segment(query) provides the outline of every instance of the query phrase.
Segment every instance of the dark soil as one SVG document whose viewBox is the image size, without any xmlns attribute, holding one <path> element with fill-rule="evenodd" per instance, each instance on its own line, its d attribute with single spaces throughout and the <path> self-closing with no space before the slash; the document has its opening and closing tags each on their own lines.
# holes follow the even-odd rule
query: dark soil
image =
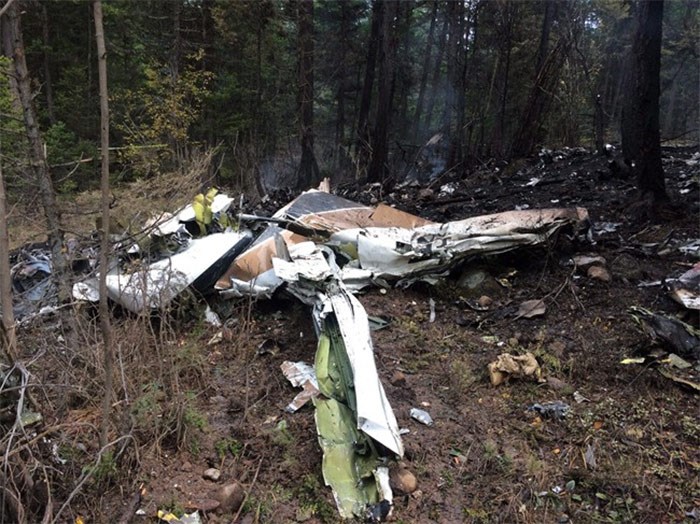
<svg viewBox="0 0 700 524">
<path fill-rule="evenodd" d="M 418 490 L 408 495 L 396 493 L 393 522 L 414 523 L 500 522 L 504 523 L 687 522 L 700 518 L 700 424 L 698 395 L 661 376 L 654 366 L 621 365 L 620 360 L 649 348 L 650 343 L 627 312 L 630 305 L 677 316 L 697 325 L 698 318 L 670 299 L 661 285 L 639 285 L 678 276 L 697 260 L 676 248 L 700 236 L 698 166 L 686 164 L 694 150 L 666 149 L 664 163 L 672 205 L 654 210 L 637 202 L 633 180 L 611 173 L 605 159 L 581 150 L 568 150 L 514 165 L 487 165 L 463 181 L 444 177 L 422 187 L 408 186 L 383 195 L 379 187 L 341 190 L 343 196 L 368 203 L 383 201 L 432 220 L 443 221 L 513 209 L 580 206 L 588 209 L 593 225 L 593 243 L 583 245 L 562 239 L 555 246 L 470 261 L 438 286 L 417 285 L 405 290 L 371 291 L 359 297 L 369 314 L 390 318 L 389 326 L 373 333 L 377 367 L 400 426 L 411 431 L 403 437 L 407 453 L 400 463 L 417 477 Z M 280 365 L 285 360 L 313 362 L 316 340 L 308 311 L 294 300 L 280 296 L 271 301 L 228 303 L 230 322 L 221 343 L 207 344 L 218 328 L 188 321 L 176 322 L 173 343 L 189 349 L 179 373 L 181 409 L 169 431 L 154 432 L 148 445 L 148 410 L 122 424 L 140 439 L 140 453 L 119 461 L 117 472 L 89 482 L 72 504 L 74 520 L 79 514 L 88 522 L 116 522 L 127 514 L 131 498 L 143 488 L 142 500 L 133 508 L 145 511 L 131 522 L 154 522 L 157 509 L 190 512 L 199 507 L 203 523 L 339 522 L 330 488 L 324 487 L 312 406 L 289 415 L 282 410 L 297 393 L 281 374 Z M 486 365 L 502 353 L 520 353 L 532 351 L 543 369 L 544 381 L 518 378 L 496 387 L 490 384 Z M 583 253 L 604 256 L 611 281 L 596 280 L 564 263 L 570 255 Z M 237 480 L 247 495 L 239 511 L 208 511 L 219 488 Z M 532 404 L 559 400 L 571 406 L 563 420 L 546 419 L 527 409 Z M 545 316 L 515 319 L 520 302 L 542 298 L 547 306 Z M 459 285 L 475 269 L 483 270 L 488 278 L 475 290 Z M 428 410 L 435 422 L 431 428 L 409 418 L 412 406 Z M 96 448 L 75 433 L 55 436 L 72 447 Z M 80 471 L 69 469 L 70 464 L 61 466 L 67 483 L 59 489 L 69 494 Z M 218 482 L 202 479 L 204 469 L 216 466 L 223 475 Z M 484 295 L 491 299 L 487 310 L 471 307 Z M 55 422 L 67 422 L 78 411 L 67 409 Z M 435 300 L 435 321 L 430 323 L 429 299 Z M 685 377 L 698 379 L 697 367 Z M 175 400 L 155 397 L 158 404 Z M 605 224 L 617 224 L 606 233 Z"/>
</svg>

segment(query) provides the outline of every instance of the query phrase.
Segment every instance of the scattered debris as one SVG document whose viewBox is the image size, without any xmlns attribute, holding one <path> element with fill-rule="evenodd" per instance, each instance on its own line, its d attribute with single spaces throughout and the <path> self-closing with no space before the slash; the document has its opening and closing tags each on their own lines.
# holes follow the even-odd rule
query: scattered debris
<svg viewBox="0 0 700 524">
<path fill-rule="evenodd" d="M 428 412 L 424 410 L 417 408 L 411 408 L 409 413 L 411 418 L 425 425 L 429 426 L 433 426 L 434 423 L 432 418 Z"/>
<path fill-rule="evenodd" d="M 576 403 L 590 402 L 590 399 L 589 399 L 583 395 L 578 391 L 574 391 L 573 396 L 574 399 Z"/>
<path fill-rule="evenodd" d="M 654 313 L 639 307 L 631 307 L 630 311 L 633 318 L 653 343 L 658 344 L 684 358 L 689 358 L 696 361 L 700 360 L 700 332 L 691 326 L 677 319 L 663 315 Z"/>
<path fill-rule="evenodd" d="M 201 524 L 202 522 L 200 515 L 197 511 L 189 514 L 184 514 L 180 517 L 178 517 L 174 514 L 170 512 L 165 512 L 161 510 L 157 511 L 157 516 L 160 521 L 169 523 L 170 524 Z"/>
<path fill-rule="evenodd" d="M 308 402 L 319 394 L 319 389 L 314 368 L 308 364 L 303 362 L 296 362 L 284 361 L 281 365 L 282 372 L 294 387 L 302 387 L 303 391 L 301 392 L 286 406 L 285 411 L 291 413 L 295 412 Z"/>
<path fill-rule="evenodd" d="M 700 310 L 700 261 L 690 269 L 674 280 L 670 280 L 666 282 L 669 286 L 670 290 L 670 296 L 687 309 Z"/>
<path fill-rule="evenodd" d="M 536 403 L 528 407 L 528 411 L 532 411 L 536 412 L 544 418 L 548 418 L 558 420 L 565 418 L 570 410 L 570 406 L 562 401 L 552 401 L 554 402 Z"/>
<path fill-rule="evenodd" d="M 604 257 L 597 255 L 577 255 L 572 257 L 567 265 L 573 264 L 577 268 L 584 270 L 589 269 L 587 268 L 594 265 L 605 266 L 606 264 L 606 260 Z"/>
<path fill-rule="evenodd" d="M 592 444 L 588 443 L 586 450 L 584 454 L 584 461 L 586 466 L 591 469 L 595 469 L 597 467 L 597 463 L 595 455 L 595 448 Z"/>
<path fill-rule="evenodd" d="M 642 356 L 622 359 L 621 364 L 634 364 L 653 365 L 660 374 L 676 383 L 699 394 L 700 386 L 696 371 L 700 370 L 700 331 L 677 319 L 654 313 L 640 307 L 631 307 L 631 313 L 633 318 L 652 341 L 652 347 L 647 349 L 646 354 Z"/>
<path fill-rule="evenodd" d="M 511 377 L 533 377 L 538 381 L 542 381 L 542 372 L 540 366 L 535 357 L 532 353 L 528 352 L 523 355 L 513 355 L 505 353 L 499 355 L 496 361 L 489 363 L 488 369 L 492 386 L 497 386 L 506 381 Z"/>
<path fill-rule="evenodd" d="M 240 230 L 232 231 L 229 210 L 232 199 L 213 190 L 195 196 L 192 204 L 172 215 L 164 214 L 150 221 L 143 232 L 114 238 L 113 255 L 107 277 L 108 298 L 136 314 L 164 308 L 189 287 L 202 295 L 217 289 L 223 297 L 270 296 L 281 288 L 311 307 L 318 340 L 314 366 L 286 361 L 281 368 L 291 383 L 304 389 L 285 409 L 291 413 L 313 398 L 318 437 L 323 453 L 323 479 L 333 490 L 340 517 L 384 520 L 391 511 L 392 499 L 386 460 L 404 454 L 398 424 L 377 374 L 370 332 L 370 320 L 361 304 L 351 293 L 376 283 L 385 291 L 391 284 L 404 285 L 421 280 L 434 283 L 470 256 L 498 254 L 530 246 L 546 245 L 561 230 L 580 233 L 589 227 L 587 210 L 572 208 L 509 211 L 438 224 L 385 205 L 365 206 L 322 191 L 307 191 L 269 217 L 239 214 Z M 50 297 L 50 259 L 40 258 L 15 269 L 16 287 L 28 297 Z M 500 355 L 500 368 L 492 370 L 492 383 L 498 384 L 511 375 L 542 377 L 536 359 L 530 353 L 520 356 Z M 216 495 L 221 512 L 237 511 L 246 496 L 240 483 L 223 486 Z M 99 299 L 97 275 L 78 281 L 72 289 L 75 299 L 94 301 Z M 542 300 L 524 304 L 519 316 L 528 318 L 545 313 Z M 410 416 L 428 426 L 434 423 L 427 412 L 414 408 Z M 222 322 L 209 307 L 204 319 L 219 328 Z M 440 192 L 446 196 L 456 191 L 454 183 L 443 184 Z M 489 308 L 493 301 L 482 293 L 478 307 Z M 208 343 L 215 344 L 225 339 L 224 327 Z M 436 319 L 436 303 L 430 298 L 430 323 Z M 216 482 L 221 475 L 208 470 L 205 477 Z M 97 258 L 93 252 L 87 264 L 94 269 Z M 404 488 L 404 492 L 415 491 L 415 484 Z M 373 318 L 374 327 L 387 325 Z"/>
</svg>

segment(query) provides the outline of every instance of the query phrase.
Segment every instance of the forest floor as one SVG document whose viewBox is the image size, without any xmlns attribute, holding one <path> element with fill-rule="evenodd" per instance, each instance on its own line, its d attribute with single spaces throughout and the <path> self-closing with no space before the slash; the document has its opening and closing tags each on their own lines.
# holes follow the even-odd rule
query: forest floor
<svg viewBox="0 0 700 524">
<path fill-rule="evenodd" d="M 391 469 L 408 469 L 417 479 L 417 489 L 409 494 L 395 493 L 392 521 L 407 523 L 559 523 L 616 522 L 659 523 L 696 522 L 700 517 L 700 423 L 698 394 L 663 377 L 654 366 L 623 365 L 619 362 L 652 344 L 629 315 L 631 305 L 679 317 L 697 326 L 698 318 L 673 301 L 661 285 L 644 285 L 681 275 L 697 260 L 676 248 L 700 237 L 698 164 L 690 165 L 694 149 L 665 148 L 667 186 L 676 208 L 649 222 L 635 203 L 634 180 L 611 174 L 604 159 L 583 150 L 569 150 L 509 166 L 486 166 L 462 181 L 444 177 L 427 187 L 409 186 L 384 196 L 376 186 L 342 192 L 342 196 L 367 203 L 381 201 L 426 218 L 443 221 L 520 208 L 586 207 L 593 223 L 593 242 L 585 246 L 557 245 L 545 250 L 522 250 L 470 262 L 437 286 L 415 285 L 408 289 L 372 290 L 358 296 L 369 315 L 382 315 L 390 324 L 372 334 L 379 375 L 404 435 L 405 457 Z M 339 519 L 330 488 L 324 486 L 312 405 L 288 415 L 283 409 L 298 392 L 283 377 L 279 366 L 285 360 L 313 362 L 316 342 L 309 311 L 293 299 L 280 296 L 268 301 L 230 303 L 229 326 L 221 343 L 207 344 L 219 328 L 188 319 L 175 322 L 172 341 L 179 349 L 176 381 L 183 400 L 169 434 L 148 434 L 147 427 L 168 411 L 152 407 L 170 401 L 144 381 L 123 428 L 139 442 L 139 451 L 90 479 L 71 503 L 72 521 L 115 523 L 137 509 L 144 513 L 129 522 L 156 522 L 156 511 L 198 512 L 203 523 L 337 523 Z M 84 472 L 85 450 L 95 450 L 94 435 L 76 429 L 56 432 L 66 465 L 55 464 L 63 479 L 53 496 L 64 500 Z M 543 381 L 517 377 L 499 386 L 491 385 L 486 366 L 500 354 L 533 352 L 542 368 Z M 43 416 L 55 424 L 84 422 L 99 409 L 99 400 L 75 400 Z M 610 281 L 592 277 L 563 263 L 573 253 L 603 256 Z M 237 484 L 241 499 L 230 512 L 212 508 L 221 486 Z M 571 407 L 564 419 L 546 418 L 527 408 L 558 399 Z M 547 312 L 535 318 L 515 318 L 520 302 L 543 298 Z M 427 427 L 408 417 L 413 406 L 429 411 L 435 424 Z M 216 482 L 202 477 L 207 468 L 217 468 L 222 475 Z M 160 355 L 143 355 L 148 367 L 158 366 Z M 435 301 L 435 319 L 430 321 L 430 299 Z"/>
</svg>

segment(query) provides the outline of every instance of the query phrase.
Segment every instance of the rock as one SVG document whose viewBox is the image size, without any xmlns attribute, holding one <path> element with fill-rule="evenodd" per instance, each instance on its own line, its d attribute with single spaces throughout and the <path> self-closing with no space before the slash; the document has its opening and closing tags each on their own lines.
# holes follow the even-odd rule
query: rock
<svg viewBox="0 0 700 524">
<path fill-rule="evenodd" d="M 208 499 L 198 499 L 194 500 L 191 507 L 204 512 L 210 512 L 216 509 L 220 506 L 220 502 L 218 500 Z"/>
<path fill-rule="evenodd" d="M 396 370 L 393 374 L 390 381 L 392 385 L 397 386 L 401 386 L 405 384 L 406 382 L 406 377 L 404 373 L 400 371 Z"/>
<path fill-rule="evenodd" d="M 551 376 L 546 379 L 547 383 L 552 389 L 557 390 L 563 390 L 569 387 L 569 386 L 566 382 Z"/>
<path fill-rule="evenodd" d="M 193 468 L 191 463 L 186 461 L 186 462 L 183 463 L 180 468 L 182 472 L 188 472 L 192 471 L 192 467 Z"/>
<path fill-rule="evenodd" d="M 424 188 L 420 190 L 419 189 L 418 195 L 420 199 L 425 200 L 432 198 L 434 196 L 434 192 L 432 189 L 428 188 Z"/>
<path fill-rule="evenodd" d="M 393 472 L 390 477 L 391 485 L 393 489 L 400 493 L 409 494 L 417 490 L 417 480 L 414 474 L 407 469 L 400 469 Z"/>
<path fill-rule="evenodd" d="M 480 307 L 485 308 L 489 308 L 493 303 L 493 299 L 486 295 L 482 295 L 478 300 L 477 302 Z"/>
<path fill-rule="evenodd" d="M 245 497 L 245 493 L 243 487 L 237 482 L 228 484 L 220 488 L 216 494 L 216 499 L 220 502 L 219 511 L 222 512 L 234 512 L 238 510 L 242 504 Z"/>
<path fill-rule="evenodd" d="M 204 471 L 203 476 L 204 479 L 211 480 L 211 481 L 216 482 L 220 479 L 221 475 L 221 471 L 216 468 L 208 468 L 208 469 Z"/>
<path fill-rule="evenodd" d="M 588 268 L 587 274 L 590 278 L 601 281 L 606 282 L 610 282 L 611 278 L 610 273 L 603 267 L 594 265 Z"/>
<path fill-rule="evenodd" d="M 576 266 L 581 269 L 584 270 L 591 266 L 595 265 L 604 266 L 606 265 L 606 260 L 603 256 L 589 255 L 579 255 L 573 257 L 573 261 Z"/>
</svg>

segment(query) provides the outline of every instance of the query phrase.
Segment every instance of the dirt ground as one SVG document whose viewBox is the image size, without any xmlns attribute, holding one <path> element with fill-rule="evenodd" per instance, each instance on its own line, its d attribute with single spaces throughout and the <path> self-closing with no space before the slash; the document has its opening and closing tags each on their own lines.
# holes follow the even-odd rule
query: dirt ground
<svg viewBox="0 0 700 524">
<path fill-rule="evenodd" d="M 462 181 L 446 176 L 428 185 L 406 187 L 384 195 L 378 187 L 340 190 L 345 197 L 369 203 L 380 201 L 440 222 L 511 209 L 580 206 L 588 209 L 593 225 L 593 243 L 583 244 L 562 238 L 554 246 L 469 261 L 438 285 L 417 284 L 408 289 L 372 290 L 359 296 L 368 313 L 388 319 L 388 327 L 372 332 L 378 372 L 404 435 L 405 457 L 390 467 L 408 469 L 417 479 L 417 489 L 409 494 L 395 493 L 393 523 L 577 523 L 600 522 L 657 523 L 697 522 L 700 517 L 700 406 L 698 395 L 660 375 L 654 366 L 622 365 L 619 361 L 651 347 L 627 310 L 633 305 L 680 317 L 697 326 L 698 316 L 683 310 L 656 281 L 679 276 L 697 260 L 676 248 L 700 236 L 699 164 L 689 165 L 694 149 L 664 149 L 667 184 L 674 205 L 651 220 L 635 201 L 634 181 L 609 171 L 606 160 L 583 150 L 560 151 L 514 165 L 488 165 Z M 279 371 L 284 360 L 313 362 L 316 340 L 308 310 L 282 294 L 271 301 L 218 303 L 230 318 L 221 343 L 207 344 L 219 329 L 199 321 L 176 320 L 172 343 L 186 350 L 187 363 L 177 377 L 184 405 L 175 435 L 149 441 L 145 431 L 138 453 L 116 461 L 113 472 L 89 480 L 64 514 L 66 519 L 113 523 L 141 509 L 129 522 L 156 522 L 157 509 L 181 513 L 196 510 L 205 523 L 333 523 L 339 520 L 330 488 L 324 486 L 312 405 L 290 415 L 283 409 L 297 393 Z M 528 352 L 535 354 L 544 374 L 541 381 L 520 377 L 492 387 L 486 366 L 500 354 Z M 574 254 L 602 255 L 611 280 L 596 279 L 565 263 Z M 131 420 L 123 421 L 126 428 L 148 425 L 148 383 L 144 381 L 141 398 L 132 399 Z M 230 511 L 213 510 L 218 489 L 237 482 L 243 502 Z M 63 497 L 74 489 L 81 460 L 65 455 L 65 465 L 54 464 L 67 481 L 59 490 Z M 545 418 L 528 407 L 559 399 L 571 407 L 564 419 Z M 76 429 L 54 435 L 68 449 L 96 448 Z M 534 299 L 544 299 L 546 314 L 533 318 L 515 318 L 520 303 Z M 55 423 L 71 423 L 99 402 L 93 399 L 82 412 L 77 401 L 55 414 Z M 435 424 L 427 427 L 408 417 L 413 406 L 429 411 Z M 203 478 L 204 470 L 214 467 L 222 473 L 218 482 Z M 435 301 L 435 319 L 430 319 L 430 299 Z M 686 377 L 699 378 L 697 365 Z"/>
</svg>

